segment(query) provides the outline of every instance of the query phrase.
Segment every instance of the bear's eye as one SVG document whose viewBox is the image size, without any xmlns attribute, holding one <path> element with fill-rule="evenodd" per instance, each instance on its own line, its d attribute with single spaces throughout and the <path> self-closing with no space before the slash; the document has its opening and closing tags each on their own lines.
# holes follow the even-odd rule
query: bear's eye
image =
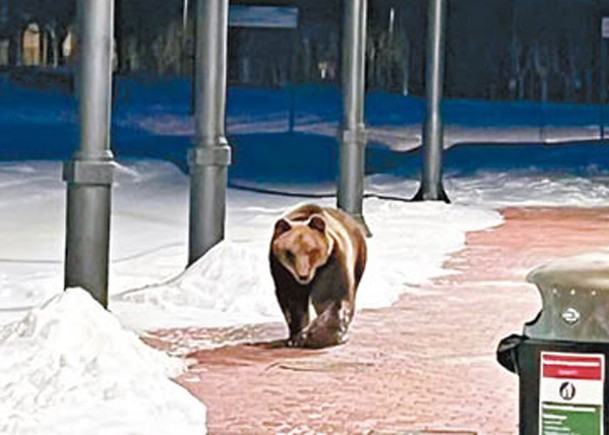
<svg viewBox="0 0 609 435">
<path fill-rule="evenodd" d="M 295 260 L 295 256 L 293 252 L 291 251 L 286 251 L 286 260 L 291 263 L 293 263 Z"/>
</svg>

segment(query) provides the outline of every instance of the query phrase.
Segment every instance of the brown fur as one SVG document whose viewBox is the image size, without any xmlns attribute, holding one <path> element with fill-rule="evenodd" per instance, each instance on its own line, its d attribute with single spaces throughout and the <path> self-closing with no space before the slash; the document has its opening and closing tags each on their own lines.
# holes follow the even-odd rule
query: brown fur
<svg viewBox="0 0 609 435">
<path fill-rule="evenodd" d="M 365 268 L 367 252 L 364 233 L 360 225 L 350 216 L 342 211 L 310 204 L 295 208 L 276 223 L 271 243 L 269 259 L 277 297 L 289 328 L 288 346 L 318 348 L 340 344 L 346 340 L 347 331 L 354 313 L 356 291 Z M 309 302 L 318 314 L 314 321 L 309 322 Z"/>
</svg>

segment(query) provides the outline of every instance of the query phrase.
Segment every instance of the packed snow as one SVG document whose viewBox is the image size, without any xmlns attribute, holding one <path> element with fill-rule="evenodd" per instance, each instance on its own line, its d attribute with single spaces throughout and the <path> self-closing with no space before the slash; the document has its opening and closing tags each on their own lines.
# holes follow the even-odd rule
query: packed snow
<svg viewBox="0 0 609 435">
<path fill-rule="evenodd" d="M 184 370 L 184 363 L 146 346 L 133 332 L 125 330 L 114 316 L 102 308 L 88 293 L 81 289 L 68 289 L 28 313 L 24 319 L 0 328 L 0 346 L 3 356 L 0 360 L 0 434 L 144 434 L 205 433 L 206 411 L 204 405 L 194 398 L 185 390 L 167 378 L 179 375 Z"/>
<path fill-rule="evenodd" d="M 517 171 L 481 171 L 472 176 L 447 178 L 444 183 L 453 204 L 472 206 L 487 209 L 498 209 L 506 207 L 609 207 L 609 173 L 599 172 L 582 175 L 573 175 L 561 173 L 552 174 L 537 170 Z M 404 192 L 415 192 L 419 182 L 389 175 L 376 175 L 369 178 L 375 192 L 385 195 L 398 195 Z"/>
</svg>

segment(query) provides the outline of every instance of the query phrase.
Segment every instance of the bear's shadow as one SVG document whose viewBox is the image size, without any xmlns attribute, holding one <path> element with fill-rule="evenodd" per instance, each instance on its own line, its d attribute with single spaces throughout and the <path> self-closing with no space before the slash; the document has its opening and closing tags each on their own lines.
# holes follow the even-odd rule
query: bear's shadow
<svg viewBox="0 0 609 435">
<path fill-rule="evenodd" d="M 270 350 L 283 349 L 291 349 L 287 345 L 287 339 L 275 339 L 277 340 L 265 341 L 260 341 L 245 343 L 246 346 L 250 346 L 262 349 Z"/>
</svg>

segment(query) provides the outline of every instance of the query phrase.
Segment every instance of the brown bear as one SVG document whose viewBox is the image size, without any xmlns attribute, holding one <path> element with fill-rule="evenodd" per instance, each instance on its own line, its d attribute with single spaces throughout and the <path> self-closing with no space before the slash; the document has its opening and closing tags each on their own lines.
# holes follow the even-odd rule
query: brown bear
<svg viewBox="0 0 609 435">
<path fill-rule="evenodd" d="M 270 267 L 276 290 L 276 295 L 289 329 L 288 346 L 295 347 L 320 348 L 345 343 L 348 328 L 354 313 L 356 291 L 365 268 L 367 253 L 364 232 L 359 223 L 342 211 L 306 203 L 296 208 L 276 222 L 270 248 Z M 309 303 L 314 307 L 317 317 L 309 324 Z"/>
</svg>

